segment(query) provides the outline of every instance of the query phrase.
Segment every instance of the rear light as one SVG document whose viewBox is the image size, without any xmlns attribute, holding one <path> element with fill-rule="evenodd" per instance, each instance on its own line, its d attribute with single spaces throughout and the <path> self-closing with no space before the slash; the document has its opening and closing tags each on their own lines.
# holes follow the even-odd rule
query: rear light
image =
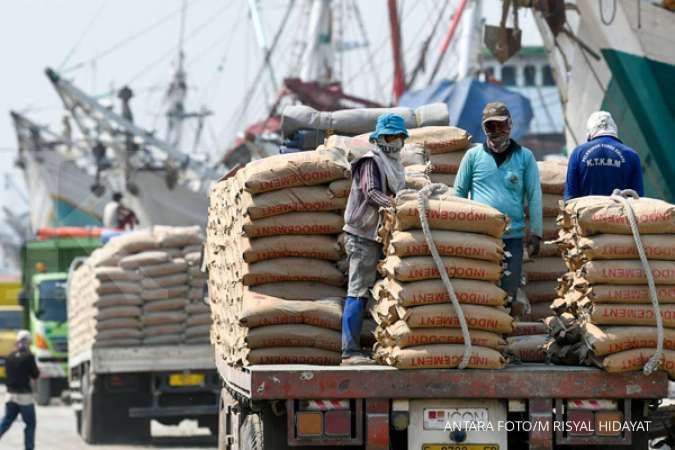
<svg viewBox="0 0 675 450">
<path fill-rule="evenodd" d="M 326 436 L 351 436 L 351 412 L 348 410 L 337 410 L 333 411 L 326 411 L 324 414 L 324 430 Z"/>
<path fill-rule="evenodd" d="M 602 436 L 619 436 L 622 432 L 622 428 L 623 414 L 618 411 L 597 411 L 595 414 L 595 426 L 596 434 Z"/>
<path fill-rule="evenodd" d="M 577 436 L 586 436 L 593 435 L 594 420 L 594 416 L 592 411 L 573 410 L 575 411 L 570 411 L 567 417 L 567 428 L 570 435 Z"/>
<path fill-rule="evenodd" d="M 300 437 L 304 437 L 321 436 L 323 433 L 323 412 L 304 411 L 296 413 L 296 423 L 297 435 Z"/>
<path fill-rule="evenodd" d="M 393 411 L 391 415 L 392 426 L 395 430 L 400 431 L 407 429 L 409 425 L 409 411 Z"/>
</svg>

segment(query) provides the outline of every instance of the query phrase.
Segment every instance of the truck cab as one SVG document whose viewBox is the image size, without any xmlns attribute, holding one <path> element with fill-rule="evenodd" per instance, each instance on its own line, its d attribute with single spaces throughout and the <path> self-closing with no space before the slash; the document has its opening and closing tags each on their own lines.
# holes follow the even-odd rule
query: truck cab
<svg viewBox="0 0 675 450">
<path fill-rule="evenodd" d="M 4 380 L 6 376 L 5 367 L 4 363 L 7 356 L 14 350 L 15 346 L 16 336 L 19 330 L 23 328 L 22 311 L 18 305 L 0 306 L 0 380 Z"/>
<path fill-rule="evenodd" d="M 32 348 L 41 374 L 37 384 L 37 404 L 47 404 L 52 396 L 58 396 L 67 385 L 66 375 L 67 371 L 67 338 L 68 334 L 67 321 L 66 292 L 67 274 L 62 272 L 34 275 L 31 283 L 32 289 L 28 304 L 29 328 L 33 336 Z"/>
</svg>

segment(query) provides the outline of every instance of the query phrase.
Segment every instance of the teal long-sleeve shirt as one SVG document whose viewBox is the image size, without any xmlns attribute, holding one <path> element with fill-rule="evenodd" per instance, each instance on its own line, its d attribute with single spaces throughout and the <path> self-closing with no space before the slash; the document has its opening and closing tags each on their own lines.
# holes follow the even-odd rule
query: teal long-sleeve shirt
<svg viewBox="0 0 675 450">
<path fill-rule="evenodd" d="M 543 233 L 542 214 L 542 194 L 538 169 L 535 158 L 529 149 L 518 146 L 499 167 L 494 158 L 483 145 L 476 145 L 467 152 L 461 161 L 454 185 L 455 195 L 466 198 L 471 194 L 471 199 L 495 208 L 509 217 L 510 223 L 503 237 L 507 239 L 512 238 L 521 238 L 525 236 L 525 206 L 527 203 L 531 234 L 541 237 Z"/>
</svg>

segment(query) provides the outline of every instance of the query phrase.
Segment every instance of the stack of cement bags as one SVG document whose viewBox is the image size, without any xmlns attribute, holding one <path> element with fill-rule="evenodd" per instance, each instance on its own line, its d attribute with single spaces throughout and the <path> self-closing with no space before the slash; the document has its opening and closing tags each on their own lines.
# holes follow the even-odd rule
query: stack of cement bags
<svg viewBox="0 0 675 450">
<path fill-rule="evenodd" d="M 516 322 L 512 333 L 506 338 L 507 344 L 504 352 L 511 362 L 517 363 L 522 362 L 544 362 L 546 358 L 546 353 L 545 348 L 548 341 L 548 327 L 542 322 Z"/>
<path fill-rule="evenodd" d="M 417 192 L 405 191 L 397 196 L 395 209 L 386 212 L 380 232 L 386 255 L 379 268 L 384 278 L 376 283 L 373 292 L 375 303 L 371 312 L 377 323 L 375 357 L 382 363 L 401 368 L 456 368 L 462 359 L 464 350 L 462 334 L 457 316 L 421 229 Z M 496 285 L 502 274 L 503 245 L 501 239 L 506 226 L 507 218 L 493 208 L 468 200 L 455 197 L 447 192 L 434 194 L 428 200 L 427 215 L 435 244 L 442 258 L 469 327 L 473 346 L 468 368 L 502 368 L 506 362 L 499 351 L 506 345 L 500 334 L 512 332 L 512 319 L 504 309 L 507 294 Z"/>
<path fill-rule="evenodd" d="M 157 226 L 152 229 L 133 232 L 114 238 L 107 244 L 93 253 L 70 277 L 68 290 L 70 347 L 74 353 L 92 346 L 116 347 L 145 344 L 179 344 L 185 342 L 186 309 L 188 304 L 189 282 L 188 266 L 183 256 L 184 250 L 202 242 L 202 236 L 198 227 L 167 227 Z"/>
<path fill-rule="evenodd" d="M 531 309 L 529 316 L 530 320 L 541 320 L 551 315 L 550 304 L 556 297 L 557 280 L 567 271 L 558 246 L 553 242 L 558 236 L 558 228 L 556 222 L 556 218 L 559 212 L 559 205 L 563 198 L 567 168 L 567 160 L 555 160 L 551 161 L 538 162 L 542 192 L 543 222 L 544 226 L 540 254 L 534 259 L 524 263 L 523 270 L 526 280 L 524 291 Z"/>
<path fill-rule="evenodd" d="M 190 344 L 205 343 L 209 343 L 211 319 L 210 307 L 205 301 L 207 298 L 207 274 L 200 269 L 201 257 L 201 245 L 197 248 L 186 247 L 184 253 L 184 257 L 188 265 L 188 275 L 190 288 L 188 294 L 188 301 L 186 307 L 186 312 L 187 316 L 185 334 L 185 341 Z"/>
<path fill-rule="evenodd" d="M 612 197 L 590 196 L 568 201 L 559 219 L 562 228 L 560 241 L 566 262 L 571 270 L 563 279 L 559 291 L 560 296 L 551 307 L 558 312 L 558 317 L 550 319 L 553 338 L 549 351 L 553 359 L 563 354 L 567 361 L 593 362 L 611 372 L 639 370 L 655 351 L 657 334 L 655 313 L 650 299 L 646 273 L 640 261 L 624 206 L 621 200 Z M 668 371 L 671 377 L 675 377 L 675 206 L 660 200 L 643 198 L 632 202 L 642 242 L 656 286 L 656 292 L 665 329 L 663 369 Z"/>
<path fill-rule="evenodd" d="M 470 142 L 471 136 L 464 130 L 458 128 L 447 126 L 436 126 L 409 130 L 410 136 L 407 142 L 421 144 L 429 153 L 429 158 L 432 166 L 430 178 L 433 183 L 441 183 L 446 185 L 452 187 L 462 159 L 471 146 Z"/>
<path fill-rule="evenodd" d="M 232 177 L 216 184 L 211 192 L 205 257 L 209 275 L 209 298 L 214 319 L 212 337 L 218 356 L 231 364 L 264 364 L 287 363 L 340 364 L 340 330 L 345 277 L 336 264 L 343 256 L 338 240 L 343 224 L 343 212 L 347 201 L 350 174 L 349 165 L 343 153 L 335 149 L 321 149 L 316 151 L 279 155 L 252 162 Z"/>
</svg>

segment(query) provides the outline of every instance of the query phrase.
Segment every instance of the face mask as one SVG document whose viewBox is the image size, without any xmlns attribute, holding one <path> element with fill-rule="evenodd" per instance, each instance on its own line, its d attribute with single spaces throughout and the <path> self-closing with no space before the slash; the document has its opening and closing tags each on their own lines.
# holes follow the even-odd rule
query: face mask
<svg viewBox="0 0 675 450">
<path fill-rule="evenodd" d="M 391 157 L 398 158 L 401 151 L 404 145 L 403 139 L 398 138 L 390 142 L 386 142 L 384 138 L 380 137 L 377 142 L 378 147 L 386 154 Z"/>
<path fill-rule="evenodd" d="M 504 151 L 508 146 L 510 142 L 510 126 L 506 129 L 493 129 L 487 130 L 484 124 L 483 129 L 491 148 L 495 151 L 498 152 Z"/>
</svg>

